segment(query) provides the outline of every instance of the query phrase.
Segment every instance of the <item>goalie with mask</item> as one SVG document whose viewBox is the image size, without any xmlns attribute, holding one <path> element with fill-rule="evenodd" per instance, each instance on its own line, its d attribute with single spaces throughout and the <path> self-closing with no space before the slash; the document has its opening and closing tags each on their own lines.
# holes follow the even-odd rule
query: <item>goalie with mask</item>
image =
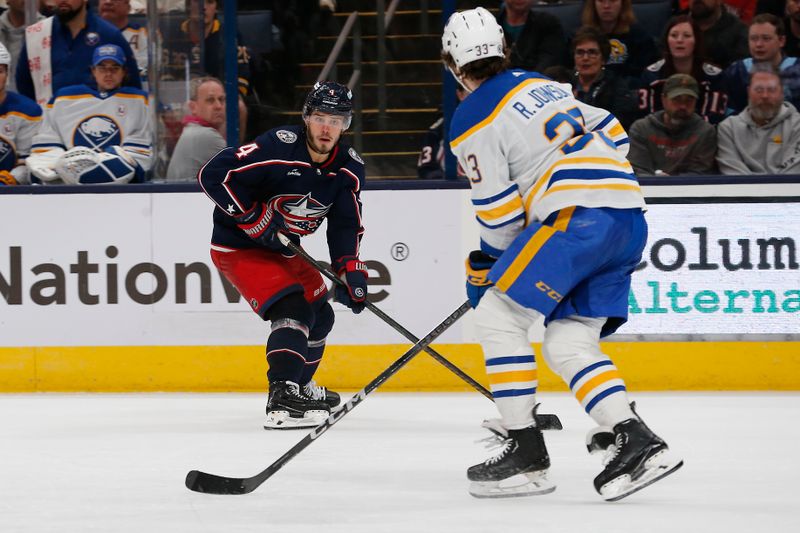
<svg viewBox="0 0 800 533">
<path fill-rule="evenodd" d="M 127 75 L 124 52 L 117 45 L 105 44 L 97 47 L 93 54 L 91 71 L 97 86 L 77 85 L 58 90 L 45 109 L 43 124 L 38 134 L 34 136 L 31 153 L 26 162 L 34 182 L 76 184 L 102 184 L 142 182 L 153 163 L 151 134 L 147 94 L 142 90 L 122 85 Z"/>
</svg>

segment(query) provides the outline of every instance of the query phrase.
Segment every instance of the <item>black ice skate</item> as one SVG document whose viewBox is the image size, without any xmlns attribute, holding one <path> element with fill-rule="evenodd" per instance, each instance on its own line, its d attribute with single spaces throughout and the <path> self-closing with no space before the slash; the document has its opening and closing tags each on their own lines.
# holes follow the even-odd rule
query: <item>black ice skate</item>
<svg viewBox="0 0 800 533">
<path fill-rule="evenodd" d="M 555 485 L 546 478 L 550 462 L 541 430 L 533 426 L 517 430 L 507 430 L 507 436 L 493 430 L 503 442 L 503 448 L 499 454 L 488 459 L 484 462 L 470 467 L 467 472 L 467 477 L 472 482 L 469 489 L 470 494 L 479 498 L 498 498 L 546 494 L 555 491 Z"/>
<path fill-rule="evenodd" d="M 657 436 L 638 418 L 631 418 L 613 426 L 614 446 L 607 448 L 610 452 L 604 470 L 593 480 L 596 489 L 606 501 L 617 501 L 653 483 L 678 469 L 683 465 L 683 461 L 670 455 L 667 444 Z"/>
<path fill-rule="evenodd" d="M 313 379 L 301 387 L 305 395 L 315 400 L 320 400 L 325 402 L 328 406 L 329 410 L 333 410 L 342 402 L 339 394 L 324 387 L 317 385 Z"/>
<path fill-rule="evenodd" d="M 269 400 L 266 408 L 267 414 L 267 421 L 264 425 L 265 429 L 287 429 L 315 427 L 327 418 L 331 412 L 327 402 L 312 398 L 304 393 L 297 383 L 289 381 L 278 381 L 270 383 Z"/>
</svg>

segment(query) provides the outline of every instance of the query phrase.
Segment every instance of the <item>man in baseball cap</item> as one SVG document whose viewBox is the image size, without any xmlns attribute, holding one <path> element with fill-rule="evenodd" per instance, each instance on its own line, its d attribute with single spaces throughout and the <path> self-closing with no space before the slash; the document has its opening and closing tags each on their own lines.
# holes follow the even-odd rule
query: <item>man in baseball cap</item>
<svg viewBox="0 0 800 533">
<path fill-rule="evenodd" d="M 104 44 L 95 48 L 92 59 L 92 66 L 95 67 L 102 63 L 103 61 L 108 60 L 112 61 L 118 65 L 125 66 L 126 58 L 123 51 L 119 46 L 112 44 Z"/>
<path fill-rule="evenodd" d="M 127 74 L 127 70 L 125 67 L 126 59 L 123 51 L 119 46 L 112 44 L 105 44 L 97 47 L 93 53 L 91 70 L 99 92 L 104 93 L 112 91 L 121 87 Z"/>
<path fill-rule="evenodd" d="M 714 158 L 716 150 L 716 133 L 714 128 L 694 111 L 699 95 L 699 87 L 697 81 L 690 75 L 678 73 L 671 76 L 665 81 L 661 97 L 663 110 L 655 112 L 633 123 L 629 136 L 631 144 L 628 157 L 637 175 L 668 175 L 709 173 L 714 171 Z"/>
</svg>

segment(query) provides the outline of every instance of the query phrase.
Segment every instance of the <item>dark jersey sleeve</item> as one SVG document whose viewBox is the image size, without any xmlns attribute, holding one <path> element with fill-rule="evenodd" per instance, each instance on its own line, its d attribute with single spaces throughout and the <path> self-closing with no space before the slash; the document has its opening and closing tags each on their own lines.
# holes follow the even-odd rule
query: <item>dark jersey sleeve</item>
<svg viewBox="0 0 800 533">
<path fill-rule="evenodd" d="M 249 210 L 255 203 L 258 189 L 264 179 L 264 168 L 272 158 L 270 154 L 274 143 L 268 133 L 264 134 L 251 143 L 237 148 L 229 147 L 224 149 L 218 153 L 203 166 L 198 174 L 198 180 L 202 189 L 219 208 L 231 216 L 237 216 Z"/>
<path fill-rule="evenodd" d="M 336 178 L 340 186 L 334 203 L 327 216 L 327 238 L 331 260 L 334 270 L 338 270 L 348 259 L 358 257 L 360 249 L 360 244 L 364 229 L 362 223 L 362 204 L 359 196 L 365 179 L 364 164 L 352 157 L 338 170 Z"/>
</svg>

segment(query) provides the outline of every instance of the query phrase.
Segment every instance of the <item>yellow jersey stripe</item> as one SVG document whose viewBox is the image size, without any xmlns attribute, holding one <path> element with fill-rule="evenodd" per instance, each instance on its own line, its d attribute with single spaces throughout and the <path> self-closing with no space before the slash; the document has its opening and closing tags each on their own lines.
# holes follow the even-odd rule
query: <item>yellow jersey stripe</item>
<svg viewBox="0 0 800 533">
<path fill-rule="evenodd" d="M 546 192 L 544 193 L 543 197 L 555 192 L 560 192 L 568 190 L 586 189 L 593 190 L 601 189 L 614 190 L 622 190 L 639 191 L 641 190 L 638 184 L 634 185 L 616 184 L 576 184 L 572 185 L 555 185 Z"/>
<path fill-rule="evenodd" d="M 523 206 L 521 197 L 515 196 L 506 203 L 494 208 L 486 210 L 476 210 L 476 215 L 481 219 L 486 221 L 495 220 L 515 211 L 522 208 Z"/>
<path fill-rule="evenodd" d="M 505 97 L 501 100 L 489 116 L 473 126 L 451 142 L 451 149 L 455 148 L 455 147 L 477 131 L 494 121 L 495 118 L 505 106 L 507 102 L 523 89 L 529 85 L 536 82 L 546 82 L 551 80 L 536 78 L 531 78 L 523 81 L 507 93 Z"/>
<path fill-rule="evenodd" d="M 0 115 L 0 119 L 4 118 L 8 116 L 15 116 L 20 117 L 27 120 L 35 121 L 39 121 L 43 118 L 40 116 L 32 116 L 16 111 L 9 111 L 7 114 Z"/>
<path fill-rule="evenodd" d="M 609 130 L 609 134 L 612 136 L 616 136 L 625 133 L 624 129 L 621 124 L 617 122 L 618 123 Z"/>
<path fill-rule="evenodd" d="M 506 292 L 528 265 L 533 258 L 547 241 L 557 230 L 548 226 L 542 226 L 533 236 L 523 248 L 519 254 L 509 266 L 497 282 L 497 287 L 504 292 Z"/>
</svg>

